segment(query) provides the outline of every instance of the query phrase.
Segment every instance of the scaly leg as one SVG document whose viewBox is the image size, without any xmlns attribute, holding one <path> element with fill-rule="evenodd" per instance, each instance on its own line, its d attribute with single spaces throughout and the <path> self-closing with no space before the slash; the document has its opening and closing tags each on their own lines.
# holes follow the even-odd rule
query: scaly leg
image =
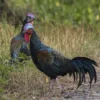
<svg viewBox="0 0 100 100">
<path fill-rule="evenodd" d="M 59 89 L 60 89 L 61 93 L 63 93 L 63 90 L 57 78 L 56 77 L 56 81 Z"/>
<path fill-rule="evenodd" d="M 53 86 L 53 81 L 54 80 L 50 79 L 50 90 L 52 90 Z"/>
</svg>

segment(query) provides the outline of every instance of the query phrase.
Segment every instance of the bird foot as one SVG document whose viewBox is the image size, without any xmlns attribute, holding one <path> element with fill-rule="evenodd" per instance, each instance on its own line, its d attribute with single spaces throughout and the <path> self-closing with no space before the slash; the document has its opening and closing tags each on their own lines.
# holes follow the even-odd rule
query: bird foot
<svg viewBox="0 0 100 100">
<path fill-rule="evenodd" d="M 64 98 L 72 98 L 72 94 L 71 93 L 67 93 L 63 92 L 62 95 Z"/>
<path fill-rule="evenodd" d="M 64 89 L 63 91 L 62 89 L 60 93 L 62 94 L 61 95 L 65 93 Z"/>
</svg>

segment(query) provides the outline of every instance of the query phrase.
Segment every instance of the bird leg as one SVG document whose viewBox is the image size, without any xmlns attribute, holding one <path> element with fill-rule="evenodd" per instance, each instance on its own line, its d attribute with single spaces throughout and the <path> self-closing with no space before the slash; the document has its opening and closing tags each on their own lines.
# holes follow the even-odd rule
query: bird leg
<svg viewBox="0 0 100 100">
<path fill-rule="evenodd" d="M 53 86 L 53 81 L 54 80 L 50 79 L 50 90 L 52 90 Z"/>
<path fill-rule="evenodd" d="M 60 89 L 62 95 L 63 91 L 63 90 L 58 80 L 58 78 L 56 78 L 56 81 L 59 89 Z"/>
<path fill-rule="evenodd" d="M 53 84 L 56 80 L 59 90 L 60 88 L 61 95 L 63 92 L 63 90 L 60 84 L 58 79 L 57 78 L 55 79 L 50 79 L 50 90 L 54 89 L 53 88 Z"/>
</svg>

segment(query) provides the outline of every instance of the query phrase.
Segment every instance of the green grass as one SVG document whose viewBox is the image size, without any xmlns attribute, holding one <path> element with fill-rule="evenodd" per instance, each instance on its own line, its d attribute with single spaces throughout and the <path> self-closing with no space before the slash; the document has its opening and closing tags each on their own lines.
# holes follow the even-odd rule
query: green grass
<svg viewBox="0 0 100 100">
<path fill-rule="evenodd" d="M 20 32 L 20 28 L 19 28 L 15 30 L 13 26 L 11 26 L 6 23 L 0 23 L 0 65 L 0 91 L 1 95 L 6 92 L 6 98 L 10 98 L 10 100 L 24 100 L 29 100 L 26 98 L 33 96 L 39 97 L 48 91 L 48 83 L 46 83 L 46 76 L 39 71 L 35 68 L 33 63 L 30 59 L 30 61 L 25 61 L 25 65 L 24 63 L 19 63 L 15 65 L 12 65 L 12 66 L 8 63 L 10 58 L 10 51 L 9 53 L 10 46 L 10 42 L 13 37 Z M 43 42 L 49 46 L 57 50 L 69 58 L 72 58 L 76 56 L 84 56 L 89 57 L 93 59 L 98 60 L 100 57 L 100 30 L 98 27 L 97 29 L 92 27 L 85 28 L 83 27 L 77 27 L 60 25 L 44 24 L 37 24 L 36 26 L 35 24 L 35 29 Z"/>
</svg>

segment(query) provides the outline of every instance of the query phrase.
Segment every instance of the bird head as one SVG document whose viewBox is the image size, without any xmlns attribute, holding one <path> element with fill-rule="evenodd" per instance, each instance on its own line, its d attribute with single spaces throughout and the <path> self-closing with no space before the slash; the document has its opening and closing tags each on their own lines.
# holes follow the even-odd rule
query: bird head
<svg viewBox="0 0 100 100">
<path fill-rule="evenodd" d="M 27 23 L 24 27 L 23 33 L 24 35 L 24 39 L 26 43 L 30 41 L 30 38 L 32 34 L 34 28 L 32 24 L 31 23 Z"/>
<path fill-rule="evenodd" d="M 34 14 L 30 13 L 27 13 L 25 19 L 23 20 L 27 23 L 28 23 L 32 22 L 35 18 L 36 19 Z"/>
</svg>

